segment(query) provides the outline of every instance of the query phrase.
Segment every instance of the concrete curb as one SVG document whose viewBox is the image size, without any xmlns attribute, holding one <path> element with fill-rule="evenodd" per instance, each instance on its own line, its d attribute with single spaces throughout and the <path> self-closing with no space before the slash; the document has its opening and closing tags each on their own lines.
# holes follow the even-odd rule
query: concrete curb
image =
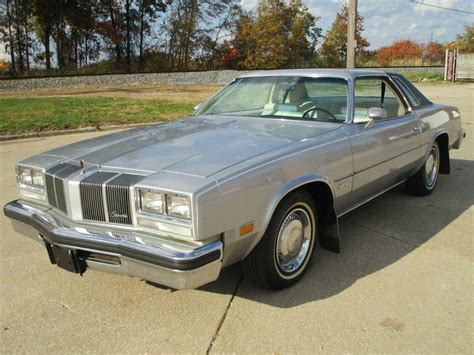
<svg viewBox="0 0 474 355">
<path fill-rule="evenodd" d="M 0 135 L 0 142 L 25 139 L 47 137 L 63 135 L 82 133 L 98 132 L 102 131 L 117 130 L 124 129 L 133 128 L 155 124 L 160 124 L 164 122 L 156 122 L 154 123 L 142 123 L 132 124 L 116 125 L 112 125 L 96 127 L 86 127 L 74 129 L 64 130 L 37 132 L 28 133 L 16 135 Z"/>
</svg>

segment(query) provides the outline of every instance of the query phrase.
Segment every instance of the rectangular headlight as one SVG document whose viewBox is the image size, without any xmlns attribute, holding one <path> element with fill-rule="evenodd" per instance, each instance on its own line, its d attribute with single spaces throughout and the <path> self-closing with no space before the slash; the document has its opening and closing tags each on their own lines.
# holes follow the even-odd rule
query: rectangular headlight
<svg viewBox="0 0 474 355">
<path fill-rule="evenodd" d="M 155 192 L 149 191 L 140 190 L 140 207 L 142 211 L 154 213 L 164 214 L 165 198 L 163 194 Z"/>
<path fill-rule="evenodd" d="M 18 180 L 21 185 L 26 188 L 30 187 L 43 190 L 44 188 L 44 174 L 41 170 L 35 169 L 19 166 L 17 171 L 18 173 Z"/>
<path fill-rule="evenodd" d="M 139 209 L 144 212 L 157 214 L 182 219 L 191 220 L 191 201 L 190 197 L 167 194 L 143 189 L 138 189 L 139 203 Z"/>
<path fill-rule="evenodd" d="M 41 188 L 44 188 L 44 173 L 40 171 L 34 170 L 32 170 L 32 182 L 33 186 Z"/>
<path fill-rule="evenodd" d="M 21 184 L 28 185 L 32 185 L 32 170 L 28 168 L 20 167 L 18 169 L 18 175 L 19 181 Z"/>
<path fill-rule="evenodd" d="M 166 195 L 166 199 L 167 213 L 170 216 L 179 218 L 190 219 L 191 217 L 191 203 L 189 197 L 178 196 Z"/>
</svg>

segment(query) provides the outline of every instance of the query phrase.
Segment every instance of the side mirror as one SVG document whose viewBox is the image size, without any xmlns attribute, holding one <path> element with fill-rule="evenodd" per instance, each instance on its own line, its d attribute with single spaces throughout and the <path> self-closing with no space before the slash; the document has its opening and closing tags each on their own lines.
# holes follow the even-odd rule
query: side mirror
<svg viewBox="0 0 474 355">
<path fill-rule="evenodd" d="M 365 128 L 371 128 L 374 124 L 375 120 L 384 119 L 388 118 L 387 117 L 387 113 L 385 109 L 378 107 L 371 107 L 373 108 L 369 108 L 367 112 L 367 116 L 363 115 L 364 116 L 354 116 L 354 117 L 353 123 L 362 124 L 360 123 L 365 123 Z"/>
<path fill-rule="evenodd" d="M 373 107 L 368 109 L 368 117 L 373 120 L 382 119 L 386 119 L 388 115 L 387 116 L 387 111 L 383 108 L 377 107 Z"/>
</svg>

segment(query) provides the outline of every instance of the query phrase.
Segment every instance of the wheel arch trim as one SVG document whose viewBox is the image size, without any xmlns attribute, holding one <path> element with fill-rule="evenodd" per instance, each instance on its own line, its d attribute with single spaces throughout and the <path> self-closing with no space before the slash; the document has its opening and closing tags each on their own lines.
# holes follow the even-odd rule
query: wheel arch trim
<svg viewBox="0 0 474 355">
<path fill-rule="evenodd" d="M 450 147 L 449 140 L 449 133 L 445 130 L 438 130 L 433 136 L 432 142 L 429 146 L 425 154 L 424 160 L 426 160 L 430 150 L 434 143 L 434 142 L 438 142 L 439 151 L 440 157 L 440 167 L 439 174 L 450 174 L 450 162 L 449 151 Z M 441 146 L 440 141 L 445 140 L 445 146 Z"/>
<path fill-rule="evenodd" d="M 314 183 L 321 183 L 327 186 L 331 194 L 332 212 L 334 214 L 336 227 L 329 237 L 337 242 L 337 246 L 333 247 L 334 243 L 324 244 L 329 247 L 321 246 L 324 248 L 332 251 L 339 252 L 339 239 L 340 239 L 338 223 L 338 219 L 335 209 L 334 211 L 335 201 L 335 195 L 334 190 L 327 176 L 320 174 L 310 174 L 308 175 L 301 176 L 288 182 L 283 185 L 275 192 L 270 201 L 264 215 L 264 219 L 262 225 L 263 227 L 261 232 L 255 240 L 249 252 L 254 249 L 261 239 L 268 228 L 272 217 L 282 200 L 291 193 L 307 185 Z"/>
</svg>

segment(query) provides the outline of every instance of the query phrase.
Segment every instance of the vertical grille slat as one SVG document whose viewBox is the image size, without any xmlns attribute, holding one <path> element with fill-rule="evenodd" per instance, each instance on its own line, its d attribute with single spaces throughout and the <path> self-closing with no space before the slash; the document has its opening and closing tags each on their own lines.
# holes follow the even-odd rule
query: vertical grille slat
<svg viewBox="0 0 474 355">
<path fill-rule="evenodd" d="M 132 224 L 132 220 L 130 206 L 131 205 L 129 188 L 143 178 L 144 176 L 127 174 L 122 174 L 113 179 L 106 184 L 106 194 L 109 222 L 121 224 Z"/>
<path fill-rule="evenodd" d="M 106 218 L 104 204 L 102 186 L 105 182 L 118 174 L 107 172 L 97 172 L 81 181 L 80 184 L 81 205 L 84 219 L 88 220 L 105 222 Z"/>
<path fill-rule="evenodd" d="M 67 208 L 65 196 L 63 179 L 55 178 L 55 188 L 56 194 L 57 206 L 56 207 L 60 210 L 66 213 L 67 213 Z"/>
<path fill-rule="evenodd" d="M 45 176 L 45 182 L 48 201 L 50 205 L 59 209 L 67 214 L 67 208 L 66 197 L 64 189 L 64 179 L 68 177 L 79 170 L 81 170 L 79 166 L 68 163 L 63 163 L 55 166 L 46 171 Z"/>
<path fill-rule="evenodd" d="M 50 173 L 46 173 L 45 176 L 45 181 L 47 196 L 49 205 L 54 206 L 52 207 L 57 207 L 56 201 L 56 197 L 54 183 L 54 176 L 49 174 Z"/>
<path fill-rule="evenodd" d="M 63 169 L 58 171 L 55 177 L 55 190 L 56 194 L 57 208 L 67 214 L 67 208 L 66 197 L 64 187 L 64 179 L 68 177 L 81 169 L 80 167 L 75 165 L 69 164 L 62 164 L 67 166 Z"/>
</svg>

